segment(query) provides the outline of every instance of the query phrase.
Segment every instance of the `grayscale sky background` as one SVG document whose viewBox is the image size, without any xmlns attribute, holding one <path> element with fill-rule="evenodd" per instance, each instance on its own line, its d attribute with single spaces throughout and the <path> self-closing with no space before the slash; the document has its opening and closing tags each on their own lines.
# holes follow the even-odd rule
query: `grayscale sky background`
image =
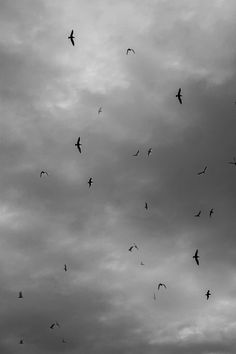
<svg viewBox="0 0 236 354">
<path fill-rule="evenodd" d="M 0 0 L 0 302 L 0 352 L 4 354 L 78 353 L 89 354 L 234 354 L 236 350 L 236 166 L 228 164 L 236 154 L 236 38 L 236 0 L 131 0 L 37 0 Z M 183 105 L 179 104 L 175 95 L 180 86 L 183 93 Z M 200 267 L 196 265 L 192 257 L 198 247 L 200 256 Z M 67 38 L 73 28 L 76 39 L 74 48 Z M 73 146 L 81 135 L 82 154 Z M 139 247 L 139 251 L 127 251 L 134 241 Z M 196 175 L 206 164 L 208 168 L 204 176 Z M 167 289 L 156 290 L 159 282 L 166 283 Z M 61 327 L 50 330 L 50 324 L 59 321 Z M 125 55 L 128 47 L 134 48 L 136 54 Z M 42 169 L 48 171 L 49 176 L 38 177 Z M 209 288 L 213 294 L 209 300 L 204 295 Z M 89 190 L 87 182 L 90 177 L 95 181 Z M 149 146 L 153 149 L 152 156 L 146 157 Z M 23 291 L 24 299 L 18 299 L 18 291 Z M 141 154 L 136 158 L 132 156 L 139 148 Z M 209 211 L 212 207 L 215 212 L 210 220 Z M 201 218 L 193 217 L 201 208 Z M 62 270 L 66 262 L 69 272 Z M 24 338 L 24 345 L 19 345 L 20 338 Z M 101 105 L 104 112 L 96 113 Z M 146 201 L 150 210 L 143 209 Z"/>
</svg>

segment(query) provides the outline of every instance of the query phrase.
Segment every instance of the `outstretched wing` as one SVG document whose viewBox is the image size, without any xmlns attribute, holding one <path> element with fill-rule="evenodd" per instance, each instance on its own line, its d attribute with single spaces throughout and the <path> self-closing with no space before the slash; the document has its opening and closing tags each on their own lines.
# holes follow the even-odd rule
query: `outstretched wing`
<svg viewBox="0 0 236 354">
<path fill-rule="evenodd" d="M 131 49 L 134 54 L 135 54 L 135 53 L 134 49 Z"/>
<path fill-rule="evenodd" d="M 72 43 L 73 47 L 75 45 L 74 42 L 74 40 L 71 36 L 70 39 Z"/>
<path fill-rule="evenodd" d="M 73 34 L 73 31 L 72 29 L 70 37 L 71 36 L 72 38 Z"/>
<path fill-rule="evenodd" d="M 178 97 L 181 93 L 181 88 L 179 88 L 178 93 Z"/>
<path fill-rule="evenodd" d="M 181 105 L 182 103 L 182 99 L 178 94 L 178 99 L 180 103 Z"/>
<path fill-rule="evenodd" d="M 129 51 L 130 51 L 129 47 L 126 52 L 126 54 L 127 56 Z"/>
<path fill-rule="evenodd" d="M 160 283 L 158 286 L 158 291 L 160 289 L 161 285 Z"/>
</svg>

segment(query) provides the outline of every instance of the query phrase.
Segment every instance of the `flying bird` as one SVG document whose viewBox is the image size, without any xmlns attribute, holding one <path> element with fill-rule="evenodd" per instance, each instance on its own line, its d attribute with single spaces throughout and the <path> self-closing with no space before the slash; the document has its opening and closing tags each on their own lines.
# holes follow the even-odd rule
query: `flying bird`
<svg viewBox="0 0 236 354">
<path fill-rule="evenodd" d="M 81 148 L 82 144 L 80 142 L 81 138 L 79 137 L 76 144 L 75 145 L 78 149 L 81 154 Z"/>
<path fill-rule="evenodd" d="M 148 210 L 148 205 L 146 201 L 145 204 L 145 209 Z"/>
<path fill-rule="evenodd" d="M 70 36 L 67 38 L 70 39 L 73 46 L 75 45 L 74 40 L 75 36 L 74 38 L 73 33 L 74 32 L 72 29 Z"/>
<path fill-rule="evenodd" d="M 148 153 L 148 158 L 152 152 L 152 148 L 149 148 Z"/>
<path fill-rule="evenodd" d="M 179 88 L 178 93 L 177 92 L 176 96 L 178 99 L 180 103 L 181 104 L 182 104 L 182 100 L 181 96 L 182 98 L 181 92 L 181 88 Z"/>
<path fill-rule="evenodd" d="M 102 108 L 101 106 L 98 110 L 98 114 L 100 114 L 102 112 Z"/>
<path fill-rule="evenodd" d="M 20 290 L 18 297 L 19 298 L 23 298 L 22 290 L 21 292 Z"/>
<path fill-rule="evenodd" d="M 209 217 L 211 217 L 214 212 L 214 211 L 213 207 L 211 210 L 210 208 Z"/>
<path fill-rule="evenodd" d="M 165 284 L 163 283 L 159 283 L 158 287 L 158 291 L 160 288 L 161 287 L 167 288 Z"/>
<path fill-rule="evenodd" d="M 199 266 L 199 260 L 198 249 L 197 249 L 193 257 L 195 260 L 198 266 Z"/>
<path fill-rule="evenodd" d="M 211 294 L 209 289 L 205 295 L 207 298 L 208 301 L 210 294 L 211 296 Z"/>
<path fill-rule="evenodd" d="M 23 344 L 24 342 L 24 340 L 22 338 L 19 343 L 19 344 Z"/>
<path fill-rule="evenodd" d="M 65 273 L 67 270 L 67 265 L 65 263 L 64 268 Z"/>
<path fill-rule="evenodd" d="M 138 156 L 139 154 L 139 150 L 133 155 L 134 156 Z"/>
<path fill-rule="evenodd" d="M 194 217 L 200 217 L 201 213 L 201 209 L 197 214 L 194 215 Z"/>
<path fill-rule="evenodd" d="M 205 174 L 207 167 L 206 165 L 203 170 L 199 172 L 198 171 L 198 175 Z"/>
<path fill-rule="evenodd" d="M 233 161 L 227 163 L 231 164 L 236 165 L 236 158 L 234 157 L 233 156 Z"/>
<path fill-rule="evenodd" d="M 55 323 L 53 323 L 52 325 L 51 323 L 50 329 L 53 329 L 55 327 Z"/>
<path fill-rule="evenodd" d="M 130 252 L 132 252 L 132 250 L 134 247 L 135 246 L 131 246 L 129 249 Z"/>
<path fill-rule="evenodd" d="M 40 174 L 40 179 L 44 173 L 45 174 L 48 176 L 48 173 L 45 171 L 41 171 Z"/>
<path fill-rule="evenodd" d="M 88 181 L 89 187 L 90 188 L 93 182 L 93 180 L 91 176 Z"/>
<path fill-rule="evenodd" d="M 126 56 L 127 54 L 128 56 L 129 52 L 133 52 L 135 55 L 135 53 L 134 49 L 130 48 L 128 48 L 126 52 Z"/>
</svg>

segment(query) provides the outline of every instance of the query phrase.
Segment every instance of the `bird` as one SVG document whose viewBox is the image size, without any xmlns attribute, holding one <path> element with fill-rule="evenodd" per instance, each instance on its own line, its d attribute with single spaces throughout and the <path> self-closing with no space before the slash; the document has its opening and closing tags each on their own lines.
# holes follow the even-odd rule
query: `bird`
<svg viewBox="0 0 236 354">
<path fill-rule="evenodd" d="M 182 98 L 181 92 L 181 88 L 179 88 L 178 93 L 177 92 L 176 96 L 178 99 L 180 103 L 181 104 L 182 104 L 182 100 L 181 96 Z"/>
<path fill-rule="evenodd" d="M 234 157 L 233 156 L 233 161 L 227 163 L 231 164 L 236 165 L 236 158 Z"/>
<path fill-rule="evenodd" d="M 45 174 L 48 176 L 48 173 L 45 171 L 41 171 L 40 174 L 40 179 L 44 173 Z"/>
<path fill-rule="evenodd" d="M 203 170 L 199 172 L 198 171 L 198 175 L 205 174 L 207 167 L 206 165 Z"/>
<path fill-rule="evenodd" d="M 22 338 L 19 343 L 20 344 L 24 344 L 24 340 Z"/>
<path fill-rule="evenodd" d="M 139 152 L 139 150 L 133 155 L 134 156 L 138 156 Z"/>
<path fill-rule="evenodd" d="M 19 298 L 23 298 L 22 290 L 21 292 L 20 290 L 18 297 Z"/>
<path fill-rule="evenodd" d="M 209 213 L 209 217 L 211 217 L 214 212 L 214 210 L 215 209 L 211 208 Z"/>
<path fill-rule="evenodd" d="M 67 265 L 65 263 L 64 268 L 65 273 L 67 270 Z"/>
<path fill-rule="evenodd" d="M 81 138 L 79 137 L 76 144 L 75 143 L 75 147 L 76 145 L 80 153 L 82 152 L 81 149 L 82 144 L 80 142 Z"/>
<path fill-rule="evenodd" d="M 194 215 L 194 217 L 200 217 L 201 213 L 201 209 L 197 214 Z"/>
<path fill-rule="evenodd" d="M 210 294 L 211 296 L 211 294 L 209 289 L 205 295 L 207 298 L 208 301 Z"/>
<path fill-rule="evenodd" d="M 135 53 L 134 49 L 130 48 L 128 48 L 126 52 L 126 56 L 127 54 L 128 56 L 129 52 L 133 52 L 135 55 Z"/>
<path fill-rule="evenodd" d="M 167 288 L 165 284 L 161 283 L 159 283 L 158 286 L 158 290 L 159 290 L 161 286 L 165 288 Z"/>
<path fill-rule="evenodd" d="M 145 264 L 141 261 L 140 265 L 144 266 L 143 265 Z"/>
<path fill-rule="evenodd" d="M 148 210 L 148 205 L 146 201 L 145 204 L 145 209 Z"/>
<path fill-rule="evenodd" d="M 55 327 L 55 323 L 53 323 L 52 325 L 51 323 L 50 329 L 53 329 Z"/>
<path fill-rule="evenodd" d="M 152 148 L 149 148 L 148 151 L 148 158 L 152 152 Z"/>
<path fill-rule="evenodd" d="M 73 46 L 75 45 L 74 40 L 75 36 L 74 38 L 73 33 L 74 32 L 72 29 L 70 36 L 67 38 L 70 39 Z"/>
<path fill-rule="evenodd" d="M 90 188 L 93 182 L 93 180 L 91 176 L 88 181 L 89 187 Z"/>
<path fill-rule="evenodd" d="M 131 253 L 133 248 L 134 248 L 133 244 L 129 249 L 129 250 Z"/>
<path fill-rule="evenodd" d="M 100 114 L 102 112 L 102 108 L 101 106 L 98 110 L 98 114 Z"/>
<path fill-rule="evenodd" d="M 198 249 L 197 249 L 193 257 L 195 260 L 198 266 L 199 266 L 199 260 Z"/>
</svg>

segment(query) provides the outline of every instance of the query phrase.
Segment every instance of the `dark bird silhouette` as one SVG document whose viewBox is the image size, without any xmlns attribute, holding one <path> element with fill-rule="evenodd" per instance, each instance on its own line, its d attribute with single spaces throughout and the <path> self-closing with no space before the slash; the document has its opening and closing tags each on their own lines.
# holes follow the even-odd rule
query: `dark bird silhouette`
<svg viewBox="0 0 236 354">
<path fill-rule="evenodd" d="M 198 266 L 199 266 L 199 260 L 198 249 L 197 249 L 193 257 L 195 260 Z"/>
<path fill-rule="evenodd" d="M 56 324 L 54 322 L 52 325 L 51 323 L 50 329 L 54 329 L 54 328 Z"/>
<path fill-rule="evenodd" d="M 79 137 L 76 144 L 75 145 L 78 149 L 81 154 L 81 148 L 82 144 L 80 142 L 81 138 Z"/>
<path fill-rule="evenodd" d="M 212 208 L 211 210 L 210 208 L 209 217 L 213 217 L 212 216 L 214 212 L 214 209 Z"/>
<path fill-rule="evenodd" d="M 141 261 L 140 265 L 144 266 L 144 263 Z"/>
<path fill-rule="evenodd" d="M 194 215 L 194 217 L 200 217 L 201 213 L 201 209 L 197 214 Z"/>
<path fill-rule="evenodd" d="M 135 55 L 135 53 L 134 49 L 130 48 L 128 48 L 126 52 L 126 56 L 127 55 L 131 52 L 133 52 Z"/>
<path fill-rule="evenodd" d="M 181 96 L 182 98 L 181 92 L 181 88 L 179 88 L 178 93 L 177 92 L 176 96 L 178 99 L 180 103 L 181 104 L 182 104 L 182 100 Z"/>
<path fill-rule="evenodd" d="M 73 33 L 74 32 L 72 29 L 70 36 L 67 38 L 70 39 L 73 46 L 75 45 L 74 40 L 75 36 L 74 38 Z"/>
<path fill-rule="evenodd" d="M 138 156 L 139 154 L 139 150 L 133 155 L 134 156 Z"/>
<path fill-rule="evenodd" d="M 44 173 L 45 174 L 48 176 L 48 173 L 45 171 L 41 171 L 40 174 L 40 179 Z"/>
<path fill-rule="evenodd" d="M 20 290 L 18 297 L 19 298 L 23 298 L 22 290 L 21 292 Z"/>
<path fill-rule="evenodd" d="M 22 338 L 19 343 L 20 344 L 24 344 L 24 340 Z"/>
<path fill-rule="evenodd" d="M 67 265 L 65 263 L 64 268 L 65 273 L 67 270 Z"/>
<path fill-rule="evenodd" d="M 233 156 L 233 161 L 227 163 L 231 164 L 236 165 L 236 158 L 234 157 Z"/>
<path fill-rule="evenodd" d="M 148 205 L 146 201 L 145 204 L 145 209 L 148 210 Z"/>
<path fill-rule="evenodd" d="M 206 165 L 203 170 L 199 172 L 198 171 L 198 175 L 200 175 L 205 174 L 207 167 Z"/>
<path fill-rule="evenodd" d="M 148 153 L 148 158 L 152 152 L 152 148 L 149 148 Z"/>
<path fill-rule="evenodd" d="M 210 294 L 211 296 L 211 294 L 209 289 L 205 295 L 207 298 L 208 301 Z"/>
<path fill-rule="evenodd" d="M 101 106 L 98 110 L 98 114 L 100 114 L 102 112 L 102 108 Z"/>
<path fill-rule="evenodd" d="M 158 287 L 158 291 L 160 288 L 161 287 L 167 288 L 165 284 L 163 283 L 159 283 Z"/>
<path fill-rule="evenodd" d="M 89 187 L 90 188 L 93 182 L 93 180 L 91 176 L 88 181 Z"/>
</svg>

